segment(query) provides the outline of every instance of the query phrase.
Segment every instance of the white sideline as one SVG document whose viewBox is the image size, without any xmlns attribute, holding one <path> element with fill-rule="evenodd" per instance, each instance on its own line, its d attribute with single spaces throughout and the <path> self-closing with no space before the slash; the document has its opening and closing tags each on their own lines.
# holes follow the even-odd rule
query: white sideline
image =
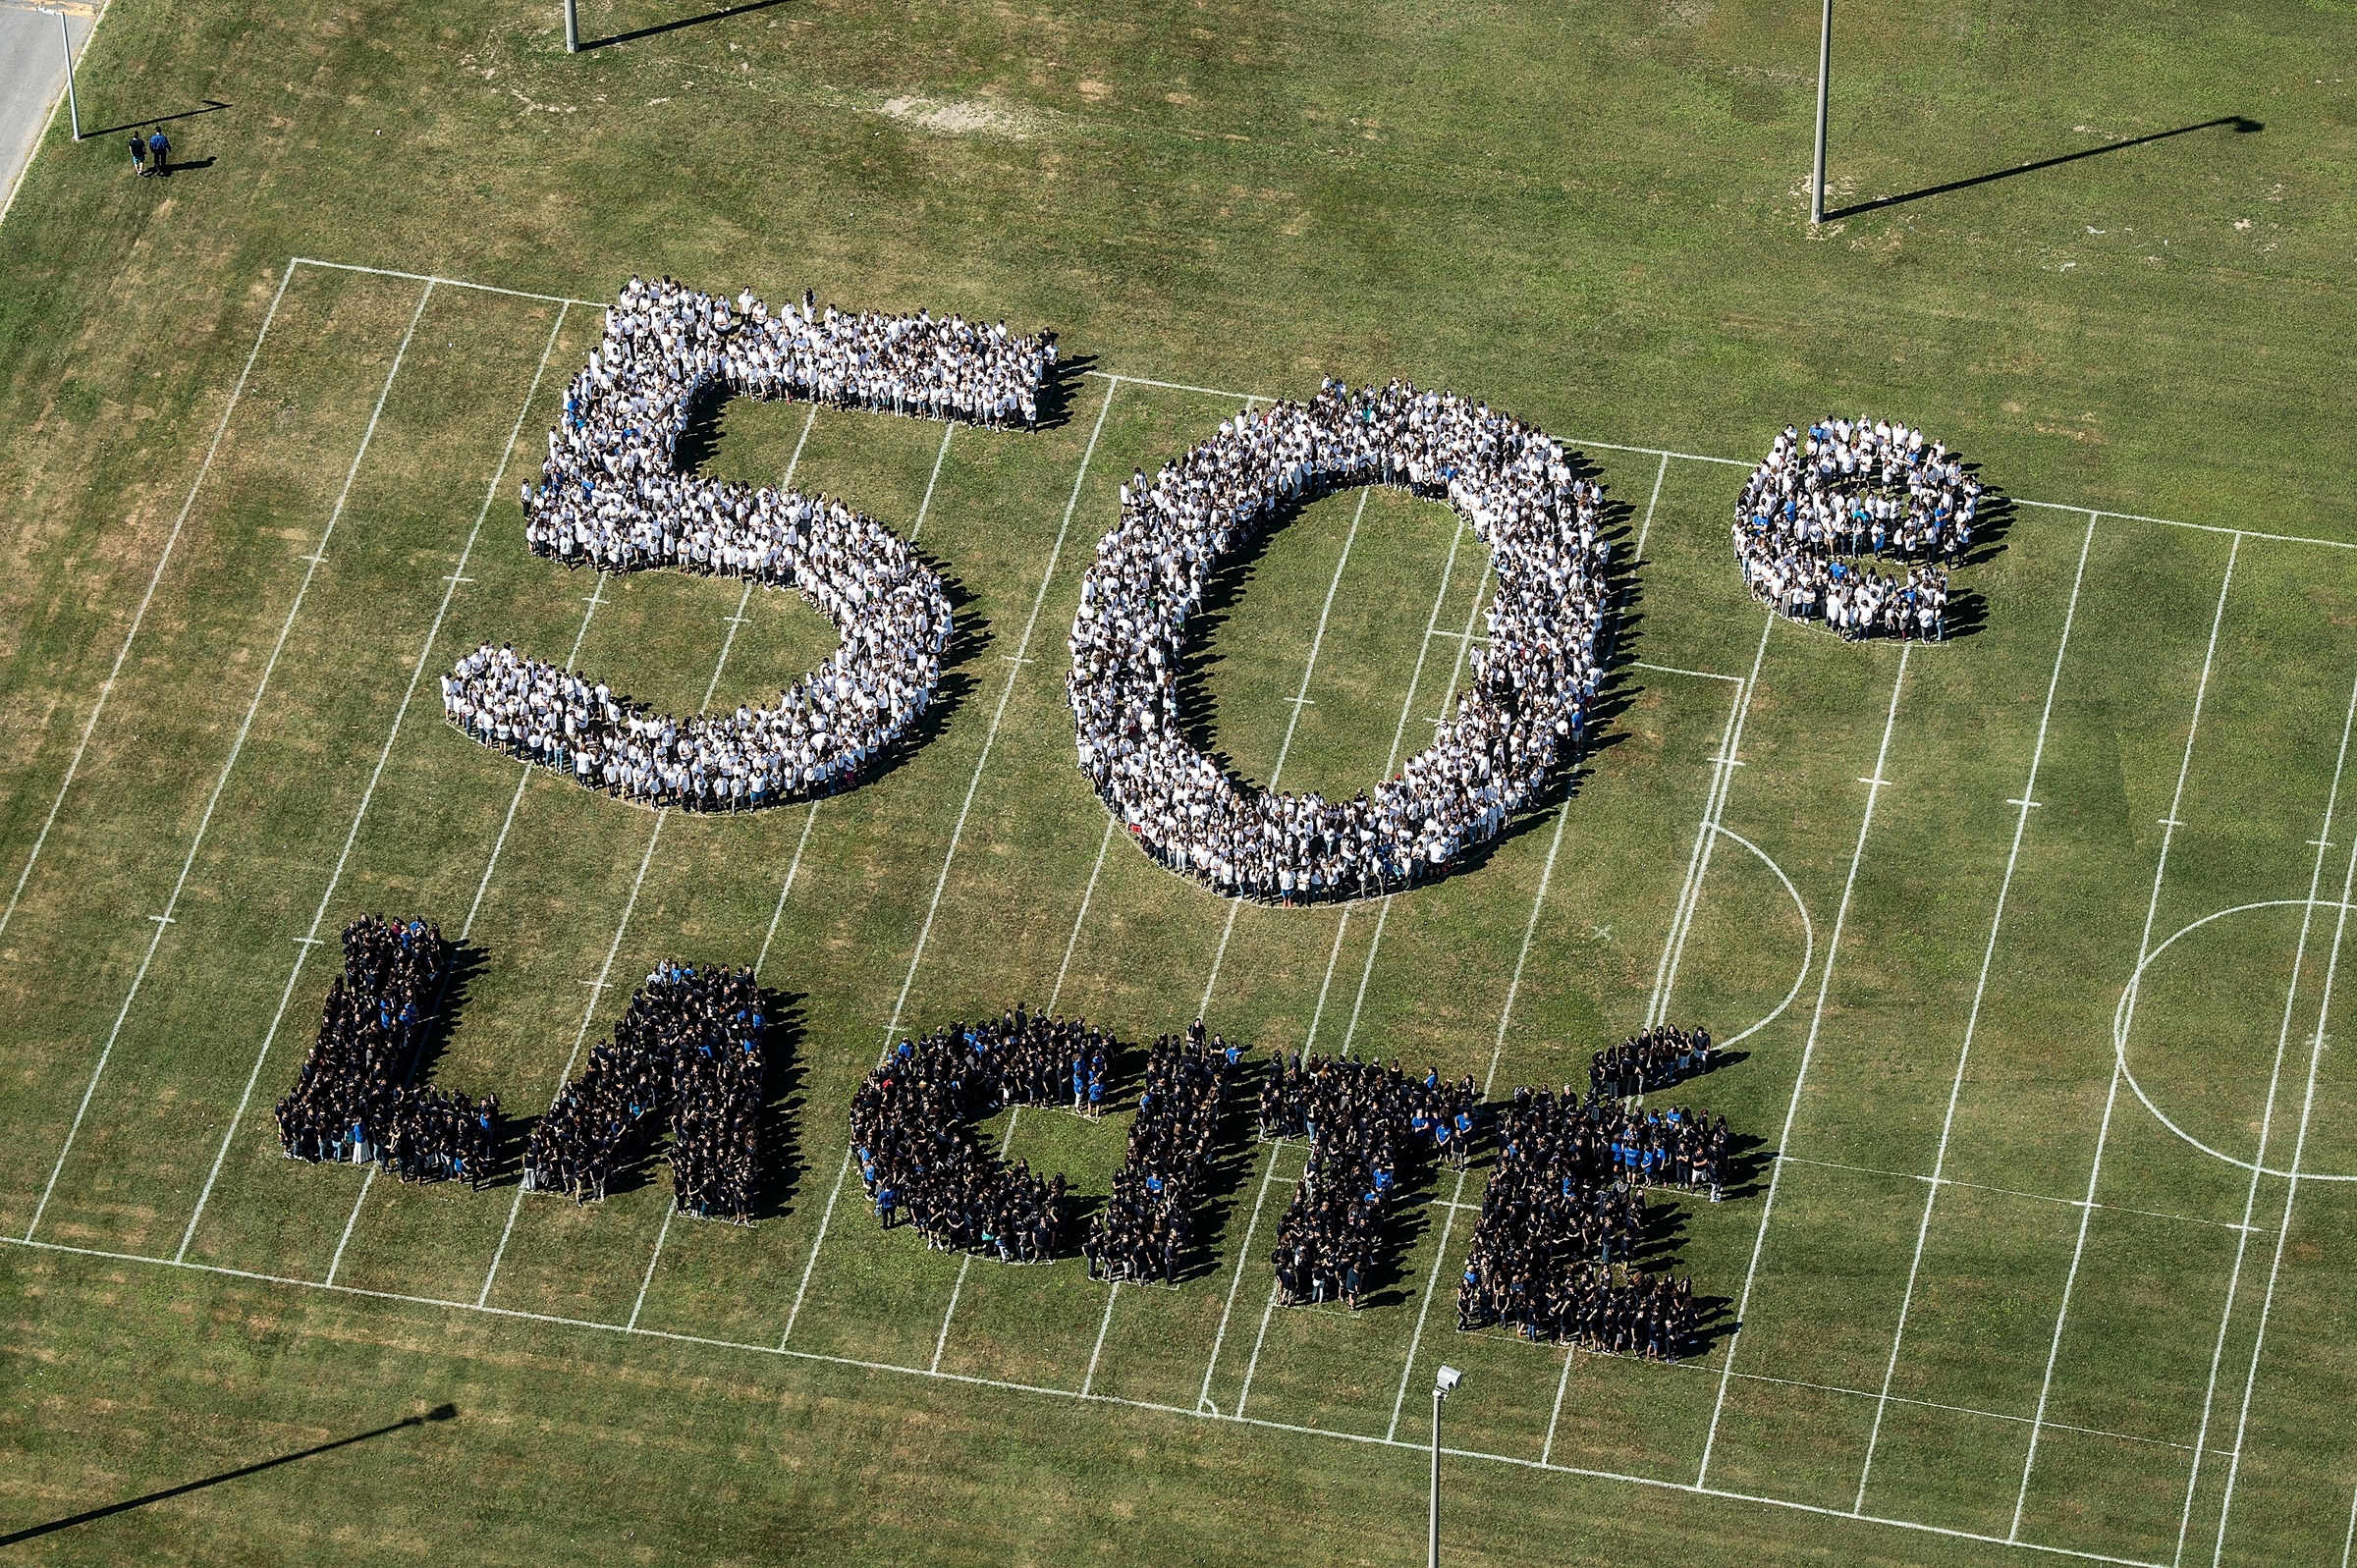
<svg viewBox="0 0 2357 1568">
<path fill-rule="evenodd" d="M 4 936 L 82 760 L 88 744 L 178 543 L 200 487 L 207 475 L 290 281 L 296 263 L 289 261 L 188 494 L 163 546 L 122 644 L 102 684 L 56 794 L 0 919 L 0 934 Z"/>
<path fill-rule="evenodd" d="M 1792 1128 L 1820 1030 L 1838 952 L 1838 946 L 1879 794 L 1886 782 L 1885 770 L 1909 655 L 1914 643 L 1903 644 L 1859 832 L 1831 935 L 1814 1012 L 1778 1144 L 1779 1153 L 1790 1146 Z M 1695 1484 L 1698 1489 L 1705 1485 L 1732 1367 L 1774 1207 L 1781 1165 L 1781 1159 L 1771 1165 L 1771 1178 L 1744 1283 L 1723 1360 L 1721 1379 Z"/>
<path fill-rule="evenodd" d="M 411 680 L 390 727 L 374 772 L 356 814 L 344 847 L 348 855 L 376 784 L 383 771 L 452 602 L 500 487 L 542 380 L 569 307 L 561 305 L 524 400 L 487 486 L 483 501 L 453 571 L 445 578 L 446 590 L 413 666 Z M 322 897 L 319 913 L 301 945 L 278 1011 L 259 1051 L 265 1058 L 305 955 L 319 943 L 315 936 L 328 902 L 340 881 L 343 857 Z M 380 1165 L 371 1162 L 334 1253 L 326 1279 L 333 1284 Z M 214 1183 L 210 1178 L 184 1235 L 179 1256 L 186 1256 Z M 238 1113 L 232 1118 L 213 1170 L 216 1177 L 237 1126 L 242 1121 L 247 1103 L 242 1099 Z M 473 911 L 471 907 L 466 925 L 459 935 L 463 942 L 470 931 Z M 247 1098 L 261 1066 L 258 1058 L 254 1075 L 248 1080 Z M 482 886 L 478 886 L 476 905 L 489 879 L 488 866 Z"/>
<path fill-rule="evenodd" d="M 2357 683 L 2353 683 L 2323 822 L 2315 843 L 2318 848 L 2302 917 L 2266 1101 L 2232 1267 L 2224 1298 L 2186 1487 L 2173 1563 L 2181 1561 L 2205 1452 L 2219 1377 L 2246 1257 L 2259 1191 L 2273 1130 L 2273 1120 L 2311 930 L 2341 779 L 2347 759 L 2352 728 L 2357 726 Z M 2219 1545 L 2221 1551 L 2228 1512 L 2221 1507 Z M 2239 1422 L 2233 1469 L 2238 1471 L 2242 1431 Z M 2261 1340 L 2255 1343 L 2252 1371 L 2254 1382 Z M 2247 1384 L 2241 1419 L 2247 1422 L 2249 1391 Z M 2279 1264 L 2283 1235 L 2278 1233 L 2275 1257 Z M 2273 1272 L 2268 1305 L 2272 1304 Z M 2304 1146 L 2305 1116 L 2301 1128 Z"/>
<path fill-rule="evenodd" d="M 893 1037 L 898 1031 L 970 810 L 1011 697 L 1026 661 L 1024 657 L 1055 574 L 1090 463 L 1119 384 L 1109 385 L 1078 467 L 1072 489 L 1023 630 L 1010 665 L 1009 675 L 986 733 L 944 857 L 943 864 L 911 954 L 909 965 L 885 1033 L 880 1056 L 890 1054 Z M 847 1139 L 847 1147 L 801 1276 L 779 1346 L 783 1351 L 795 1324 L 853 1154 Z"/>
<path fill-rule="evenodd" d="M 2122 1069 L 2115 1053 L 2114 1067 L 2108 1090 L 2072 1257 L 2057 1312 L 2007 1541 L 2017 1540 L 2051 1393 L 2053 1378 L 2098 1190 L 2103 1156 Z M 2140 943 L 2139 974 L 2150 948 L 2150 940 L 2173 836 L 2180 821 L 2180 807 L 2241 539 L 2236 537 L 2230 547 L 2188 726 L 2187 735 L 2164 835 Z M 2136 993 L 2132 982 L 2122 1004 L 2129 1002 Z"/>
<path fill-rule="evenodd" d="M 2079 557 L 2025 783 L 2018 800 L 2018 813 L 1962 1038 L 1925 1203 L 1858 1486 L 1853 1512 L 1862 1512 L 1880 1433 L 1901 1350 L 1903 1335 L 1940 1187 L 1943 1183 L 1947 1150 L 2006 903 L 2030 815 L 2051 719 L 2097 521 L 2091 513 Z"/>
<path fill-rule="evenodd" d="M 120 1033 L 169 925 L 207 833 L 214 812 L 248 734 L 283 649 L 337 525 L 416 325 L 433 291 L 430 283 L 418 299 L 326 525 L 306 561 L 306 567 L 231 748 L 219 774 L 173 889 L 105 1043 L 40 1200 L 25 1234 L 27 1241 L 34 1235 Z"/>
<path fill-rule="evenodd" d="M 1213 1420 L 1254 1430 L 1424 1454 L 1427 1444 L 1254 1418 L 1234 1418 L 1157 1402 L 1011 1381 L 809 1351 L 796 1350 L 490 1306 L 273 1275 L 201 1263 L 174 1263 L 166 1259 L 41 1241 L 0 1238 L 0 1243 L 55 1254 L 173 1269 L 258 1283 L 435 1309 L 477 1313 L 490 1317 L 608 1334 L 771 1356 L 887 1376 L 907 1377 L 945 1384 L 1097 1403 L 1187 1420 Z M 2126 1568 L 2165 1568 L 2164 1564 L 2031 1541 L 2007 1541 L 1988 1535 L 1896 1518 L 1870 1516 L 1770 1496 L 1590 1468 L 1545 1464 L 1521 1457 L 1444 1445 L 1447 1456 L 1567 1477 L 1621 1484 L 1846 1520 Z"/>
</svg>

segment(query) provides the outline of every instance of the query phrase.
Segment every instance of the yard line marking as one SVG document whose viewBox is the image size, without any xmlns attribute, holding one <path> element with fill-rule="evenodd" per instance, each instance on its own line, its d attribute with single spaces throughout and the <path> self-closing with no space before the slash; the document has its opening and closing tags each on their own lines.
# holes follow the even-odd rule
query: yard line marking
<svg viewBox="0 0 2357 1568">
<path fill-rule="evenodd" d="M 214 785 L 171 893 L 110 1031 L 25 1236 L 28 1241 L 35 1233 L 120 1033 L 165 933 L 209 828 L 209 824 L 250 730 L 319 563 L 314 559 L 301 578 L 232 746 Z M 416 324 L 431 294 L 431 285 L 419 297 L 320 540 L 317 553 L 323 553 L 343 510 Z"/>
<path fill-rule="evenodd" d="M 2344 1546 L 2341 1558 L 2341 1568 L 2350 1568 L 2352 1544 L 2357 1544 L 2357 1489 L 2353 1489 L 2350 1522 L 2348 1529 L 2344 1536 Z"/>
<path fill-rule="evenodd" d="M 2007 1541 L 2017 1540 L 2051 1392 L 2052 1381 L 2095 1202 L 2104 1153 L 2123 1066 L 2115 1047 L 2113 1070 L 2108 1092 L 2071 1261 L 2057 1314 Z M 2151 949 L 2150 938 L 2180 809 L 2222 620 L 2241 540 L 2238 536 L 2231 544 L 2198 682 L 2184 746 L 2140 942 L 2138 975 Z M 2131 979 L 2121 1003 L 2131 1009 L 2138 983 Z"/>
<path fill-rule="evenodd" d="M 1279 1281 L 1274 1278 L 1259 1326 L 1254 1345 L 1233 1413 L 1233 1419 L 1243 1419 L 1258 1361 L 1279 1293 Z"/>
<path fill-rule="evenodd" d="M 886 1030 L 880 1058 L 889 1054 L 903 1016 L 967 819 L 1022 666 L 1012 665 L 962 801 L 925 916 L 918 933 L 908 968 Z M 1014 655 L 1019 660 L 1027 649 L 1054 578 L 1087 474 L 1118 385 L 1109 385 L 1077 470 L 1073 486 Z M 796 1291 L 780 1347 L 782 1351 L 794 1327 L 853 1154 L 848 1142 L 843 1160 Z"/>
<path fill-rule="evenodd" d="M 1118 1278 L 1110 1281 L 1104 1314 L 1089 1363 L 1077 1397 L 1084 1399 L 1090 1398 L 1090 1392 L 1122 1281 Z"/>
<path fill-rule="evenodd" d="M 1791 1134 L 1838 955 L 1838 946 L 1879 794 L 1879 786 L 1870 786 L 1858 836 L 1832 931 L 1813 1016 L 1778 1144 L 1779 1152 L 1790 1146 Z M 1698 1489 L 1704 1486 L 1732 1367 L 1773 1211 L 1781 1165 L 1781 1161 L 1771 1166 L 1771 1178 L 1735 1317 L 1723 1361 L 1720 1384 L 1695 1485 Z M 1902 649 L 1874 771 L 1877 780 L 1884 775 L 1912 643 L 1905 643 Z"/>
<path fill-rule="evenodd" d="M 1723 681 L 1740 685 L 1744 683 L 1743 677 L 1713 672 L 1700 671 L 1637 661 L 1632 661 L 1628 667 L 1651 672 Z"/>
<path fill-rule="evenodd" d="M 2297 942 L 2274 1066 L 2272 1070 L 2233 1266 L 2224 1302 L 2189 1475 L 2174 1561 L 2180 1561 L 2202 1463 L 2219 1372 L 2231 1320 L 2273 1127 L 2273 1117 L 2315 908 L 2341 778 L 2346 763 L 2352 726 L 2357 728 L 2357 684 L 2353 684 L 2323 825 L 2314 842 L 2318 849 Z M 2314 1072 L 2312 1065 L 2287 1196 L 2285 1222 L 2278 1232 L 2269 1284 L 2237 1424 L 2227 1487 L 2221 1502 L 2216 1550 L 2220 1556 L 2275 1281 L 2288 1229 L 2288 1213 L 2296 1185 L 2313 1094 Z M 2335 942 L 2345 930 L 2346 908 L 2335 919 Z M 2357 859 L 2352 860 L 2352 873 L 2357 875 Z M 2337 948 L 2331 956 L 2336 967 Z M 2324 1004 L 2329 1007 L 2329 990 Z"/>
<path fill-rule="evenodd" d="M 2306 1137 L 2311 1123 L 2317 1076 L 2326 1040 L 2326 1027 L 2337 975 L 2337 962 L 2347 926 L 2349 898 L 2357 890 L 2357 850 L 2352 850 L 2331 941 L 2319 1010 L 2282 1215 L 2276 1229 L 2276 1240 L 2237 1422 L 2228 1477 L 2222 1498 L 2212 1568 L 2220 1565 L 2247 1430 L 2247 1423 L 2272 1314 L 2272 1308 L 2299 1184 Z M 2357 717 L 2357 694 L 2352 697 L 2352 715 Z M 2253 1162 L 2264 1167 L 2264 1157 Z"/>
<path fill-rule="evenodd" d="M 1252 1241 L 1274 1172 L 1278 1154 L 1283 1146 L 1283 1140 L 1272 1140 L 1262 1182 L 1242 1243 L 1237 1253 L 1229 1290 L 1212 1351 L 1207 1363 L 1198 1401 L 1199 1410 L 1216 1415 L 1220 1413 L 1210 1397 L 1210 1388 L 1224 1343 L 1244 1266 L 1250 1255 Z"/>
<path fill-rule="evenodd" d="M 302 256 L 292 258 L 289 266 L 305 265 L 333 270 L 397 278 L 427 283 L 431 286 L 462 289 L 570 305 L 576 304 L 599 309 L 611 308 L 613 301 L 597 301 L 526 291 L 401 270 L 338 262 Z"/>
<path fill-rule="evenodd" d="M 643 1275 L 626 1329 L 635 1328 L 668 1234 L 669 1224 L 678 1212 L 677 1197 L 668 1205 L 656 1243 Z"/>
<path fill-rule="evenodd" d="M 944 1352 L 954 1315 L 974 1255 L 970 1249 L 961 1255 L 959 1271 L 941 1325 L 929 1370 L 937 1372 Z M 1013 1140 L 1022 1107 L 1018 1104 L 1011 1108 L 998 1153 L 999 1161 L 1004 1162 Z"/>
<path fill-rule="evenodd" d="M 2002 917 L 2028 823 L 2049 728 L 2097 521 L 2091 513 L 2083 539 L 2025 784 L 2018 801 L 2019 809 L 1964 1030 L 1919 1228 L 1852 1512 L 1862 1513 L 1880 1432 L 1901 1350 L 1903 1335 L 1945 1166 L 1955 1115 L 2001 926 Z"/>
<path fill-rule="evenodd" d="M 1351 905 L 1345 904 L 1339 919 L 1333 946 L 1303 1049 L 1305 1054 L 1314 1048 L 1332 982 L 1351 912 Z"/>
<path fill-rule="evenodd" d="M 1292 701 L 1292 709 L 1267 786 L 1272 794 L 1277 790 L 1302 710 L 1308 703 L 1307 695 L 1330 620 L 1331 611 L 1363 516 L 1371 488 L 1361 486 L 1359 502 L 1330 582 L 1305 664 L 1300 687 Z M 1229 895 L 1229 908 L 1224 928 L 1197 1010 L 1198 1018 L 1208 1015 L 1211 1001 L 1243 899 L 1240 895 Z"/>
<path fill-rule="evenodd" d="M 658 809 L 637 872 L 598 977 L 601 986 L 593 988 L 590 1001 L 584 1010 L 567 1061 L 557 1078 L 555 1093 L 561 1093 L 570 1081 L 582 1045 L 595 1016 L 598 1000 L 624 939 L 670 809 L 666 807 Z M 520 1181 L 494 1257 L 477 1297 L 478 1307 L 487 1305 L 525 1194 L 524 1186 Z"/>
<path fill-rule="evenodd" d="M 80 768 L 87 746 L 138 632 L 222 441 L 293 274 L 292 261 L 284 273 L 189 492 L 164 544 L 123 642 L 99 690 L 72 758 L 4 911 L 0 911 L 0 936 L 5 934 L 51 830 Z"/>
<path fill-rule="evenodd" d="M 1575 1352 L 1572 1346 L 1565 1345 L 1564 1350 L 1563 1367 L 1551 1410 L 1550 1421 L 1539 1463 L 1544 1466 L 1550 1462 L 1553 1444 Z"/>
<path fill-rule="evenodd" d="M 1748 676 L 1741 677 L 1719 752 L 1713 763 L 1714 772 L 1695 844 L 1672 916 L 1644 1021 L 1646 1029 L 1665 1020 L 1711 860 L 1734 776 L 1733 769 L 1742 765 L 1735 761 L 1776 616 L 1772 610 L 1764 615 L 1762 632 Z"/>
<path fill-rule="evenodd" d="M 1118 384 L 1123 383 L 1165 390 L 1174 390 L 1238 401 L 1247 404 L 1276 401 L 1264 395 L 1241 393 L 1117 373 L 1088 371 L 1083 374 Z"/>
<path fill-rule="evenodd" d="M 1048 1003 L 1048 1011 L 1053 1017 L 1078 939 L 1083 926 L 1114 832 L 1115 818 L 1108 811 L 1099 846 L 1075 920 L 1060 964 Z"/>
<path fill-rule="evenodd" d="M 1392 1416 L 1384 1439 L 1388 1444 L 1396 1438 L 1408 1383 L 1412 1376 L 1432 1299 L 1438 1293 L 1441 1280 L 1448 1268 L 1449 1244 L 1454 1216 L 1461 1201 L 1465 1174 L 1460 1169 L 1455 1188 L 1455 1195 L 1444 1213 L 1444 1220 L 1431 1274 L 1427 1276 L 1417 1319 L 1407 1355 L 1405 1359 Z"/>
<path fill-rule="evenodd" d="M 301 939 L 298 958 L 264 1040 L 237 1112 L 232 1117 L 210 1174 L 184 1235 L 177 1257 L 184 1257 L 204 1212 L 234 1134 L 243 1117 L 309 948 L 326 943 L 316 937 L 375 787 L 382 775 L 459 583 L 472 580 L 463 576 L 504 476 L 540 385 L 568 307 L 561 306 L 514 426 L 499 458 L 454 572 L 443 578 L 447 588 L 412 668 L 412 674 L 350 829 L 342 851 L 306 937 Z M 372 1161 L 333 1255 L 325 1282 L 333 1284 L 380 1164 Z"/>
<path fill-rule="evenodd" d="M 953 419 L 946 422 L 943 437 L 915 519 L 908 536 L 908 543 L 913 546 L 921 533 L 953 434 L 958 422 Z"/>
<path fill-rule="evenodd" d="M 10 1244 L 50 1253 L 167 1268 L 259 1283 L 551 1325 L 586 1331 L 790 1359 L 868 1373 L 914 1378 L 955 1386 L 986 1388 L 1069 1401 L 1077 1399 L 1183 1419 L 1218 1420 L 1253 1429 L 1366 1446 L 1425 1453 L 1427 1444 L 1248 1417 L 1241 1420 L 1159 1402 L 1024 1383 L 809 1351 L 788 1350 L 713 1337 L 613 1324 L 347 1285 L 325 1286 L 318 1282 L 197 1263 L 173 1264 L 167 1259 L 55 1243 L 0 1238 Z M 1885 1516 L 1852 1516 L 1846 1511 L 1776 1497 L 1589 1468 L 1544 1464 L 1523 1457 L 1444 1446 L 1445 1454 L 1522 1470 L 1642 1487 L 1866 1523 L 2129 1568 L 2165 1568 L 2162 1564 L 2030 1541 L 2009 1541 L 1991 1536 Z"/>
<path fill-rule="evenodd" d="M 783 883 L 763 944 L 753 967 L 753 973 L 757 979 L 773 944 L 791 889 L 795 881 L 813 827 L 820 800 L 813 799 L 805 816 L 805 822 Z"/>
</svg>

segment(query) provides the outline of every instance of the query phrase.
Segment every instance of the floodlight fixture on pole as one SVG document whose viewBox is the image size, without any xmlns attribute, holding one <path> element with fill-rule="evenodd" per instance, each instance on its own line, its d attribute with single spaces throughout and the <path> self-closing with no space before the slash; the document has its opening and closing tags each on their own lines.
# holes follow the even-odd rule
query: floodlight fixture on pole
<svg viewBox="0 0 2357 1568">
<path fill-rule="evenodd" d="M 1824 222 L 1826 192 L 1831 42 L 1833 0 L 1822 0 L 1821 34 L 1817 89 L 1810 223 L 1814 225 Z"/>
<path fill-rule="evenodd" d="M 66 68 L 71 129 L 74 141 L 81 140 L 78 104 L 74 77 L 74 63 L 67 13 L 62 8 L 56 12 L 61 27 L 61 40 Z"/>
<path fill-rule="evenodd" d="M 1439 1511 L 1440 1507 L 1441 1411 L 1444 1401 L 1461 1382 L 1462 1374 L 1458 1369 L 1444 1365 L 1439 1368 L 1433 1392 L 1432 1438 L 1430 1454 L 1430 1485 L 1428 1522 L 1428 1568 L 1439 1568 Z"/>
<path fill-rule="evenodd" d="M 577 0 L 565 0 L 564 10 L 567 53 L 572 54 L 579 53 L 579 39 L 577 20 Z"/>
</svg>

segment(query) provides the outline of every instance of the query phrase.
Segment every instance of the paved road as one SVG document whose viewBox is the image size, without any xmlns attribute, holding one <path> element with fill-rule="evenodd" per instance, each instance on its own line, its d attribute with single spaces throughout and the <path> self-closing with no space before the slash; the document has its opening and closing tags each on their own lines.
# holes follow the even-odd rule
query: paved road
<svg viewBox="0 0 2357 1568">
<path fill-rule="evenodd" d="M 18 0 L 0 0 L 0 213 L 10 204 L 26 168 L 41 140 L 54 108 L 62 125 L 66 113 L 58 101 L 65 94 L 66 77 L 57 17 Z M 78 60 L 93 27 L 94 9 L 87 4 L 68 6 L 68 23 Z M 111 122 L 90 119 L 85 112 L 84 125 L 93 129 Z M 101 149 L 83 149 L 94 155 Z"/>
</svg>

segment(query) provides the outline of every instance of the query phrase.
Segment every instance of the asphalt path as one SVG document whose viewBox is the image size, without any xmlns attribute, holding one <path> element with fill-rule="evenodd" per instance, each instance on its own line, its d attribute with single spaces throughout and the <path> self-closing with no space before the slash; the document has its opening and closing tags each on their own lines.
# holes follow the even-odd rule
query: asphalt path
<svg viewBox="0 0 2357 1568">
<path fill-rule="evenodd" d="M 18 0 L 0 0 L 0 213 L 11 205 L 18 186 L 55 113 L 63 130 L 66 76 L 58 16 Z M 77 60 L 87 41 L 96 17 L 91 5 L 67 6 L 67 23 Z M 92 105 L 84 103 L 84 125 L 93 127 L 110 123 L 88 117 Z M 119 150 L 128 165 L 128 148 Z"/>
</svg>

